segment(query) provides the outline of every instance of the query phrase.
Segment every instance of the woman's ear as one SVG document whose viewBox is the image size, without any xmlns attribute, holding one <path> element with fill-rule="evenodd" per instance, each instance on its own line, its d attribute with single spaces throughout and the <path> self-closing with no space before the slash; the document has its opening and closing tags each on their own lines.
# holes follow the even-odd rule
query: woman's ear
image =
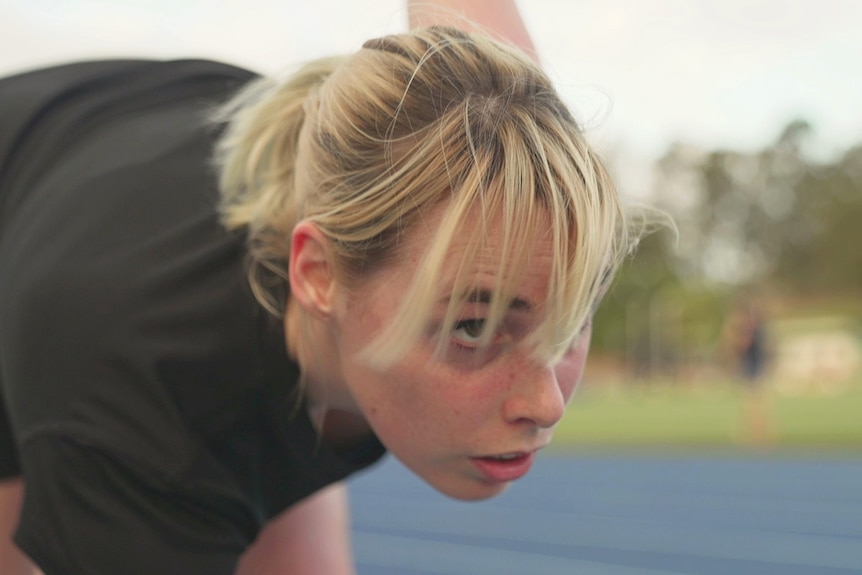
<svg viewBox="0 0 862 575">
<path fill-rule="evenodd" d="M 308 312 L 321 319 L 327 319 L 331 316 L 334 306 L 335 291 L 337 286 L 330 254 L 328 239 L 314 223 L 304 220 L 295 226 L 292 234 L 289 267 L 290 295 Z"/>
</svg>

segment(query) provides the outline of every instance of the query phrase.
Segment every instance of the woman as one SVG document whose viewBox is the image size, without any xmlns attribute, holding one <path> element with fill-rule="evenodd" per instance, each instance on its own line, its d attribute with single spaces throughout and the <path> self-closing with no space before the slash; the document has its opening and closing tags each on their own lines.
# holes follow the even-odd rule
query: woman
<svg viewBox="0 0 862 575">
<path fill-rule="evenodd" d="M 99 61 L 38 71 L 4 81 L 0 176 L 0 370 L 7 419 L 3 474 L 10 479 L 22 475 L 27 485 L 15 540 L 45 573 L 351 573 L 343 478 L 375 462 L 386 449 L 436 489 L 458 499 L 490 498 L 529 470 L 536 452 L 547 444 L 581 373 L 589 344 L 590 317 L 626 244 L 622 208 L 606 172 L 543 72 L 523 53 L 483 37 L 443 26 L 369 41 L 350 58 L 315 61 L 281 84 L 214 62 Z"/>
</svg>

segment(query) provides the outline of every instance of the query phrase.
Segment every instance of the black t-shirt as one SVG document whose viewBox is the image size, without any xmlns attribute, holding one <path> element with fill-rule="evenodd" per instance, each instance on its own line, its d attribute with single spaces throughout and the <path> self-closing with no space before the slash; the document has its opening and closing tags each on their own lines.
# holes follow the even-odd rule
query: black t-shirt
<svg viewBox="0 0 862 575">
<path fill-rule="evenodd" d="M 216 131 L 206 120 L 207 113 L 255 76 L 248 71 L 208 61 L 114 61 L 73 64 L 0 80 L 0 382 L 18 454 L 7 445 L 2 468 L 13 469 L 12 458 L 19 458 L 28 489 L 17 539 L 49 575 L 119 573 L 231 573 L 237 556 L 269 518 L 317 490 L 377 460 L 384 450 L 375 438 L 353 452 L 336 454 L 320 443 L 297 391 L 298 370 L 286 355 L 281 327 L 252 298 L 245 276 L 245 237 L 225 231 L 218 221 L 216 175 L 210 159 Z"/>
</svg>

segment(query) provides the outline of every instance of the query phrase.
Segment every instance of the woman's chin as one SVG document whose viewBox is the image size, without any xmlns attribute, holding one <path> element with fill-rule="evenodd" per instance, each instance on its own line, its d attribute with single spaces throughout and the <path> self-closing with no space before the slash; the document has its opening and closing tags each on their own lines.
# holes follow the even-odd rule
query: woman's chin
<svg viewBox="0 0 862 575">
<path fill-rule="evenodd" d="M 430 481 L 426 480 L 429 485 L 442 494 L 454 499 L 467 502 L 476 502 L 489 499 L 497 496 L 503 493 L 509 486 L 511 482 L 498 482 L 492 483 L 484 481 L 472 479 L 448 482 L 440 481 Z"/>
</svg>

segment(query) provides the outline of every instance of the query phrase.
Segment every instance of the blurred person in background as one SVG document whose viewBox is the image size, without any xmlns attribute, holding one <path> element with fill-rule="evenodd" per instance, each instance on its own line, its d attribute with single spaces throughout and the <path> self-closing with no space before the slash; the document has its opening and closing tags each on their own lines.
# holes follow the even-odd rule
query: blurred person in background
<svg viewBox="0 0 862 575">
<path fill-rule="evenodd" d="M 742 296 L 737 301 L 727 319 L 724 330 L 724 345 L 730 359 L 736 379 L 742 384 L 742 405 L 743 439 L 746 443 L 757 446 L 764 446 L 770 444 L 772 431 L 767 383 L 767 373 L 770 361 L 770 353 L 765 306 L 759 298 L 754 296 Z"/>
</svg>

